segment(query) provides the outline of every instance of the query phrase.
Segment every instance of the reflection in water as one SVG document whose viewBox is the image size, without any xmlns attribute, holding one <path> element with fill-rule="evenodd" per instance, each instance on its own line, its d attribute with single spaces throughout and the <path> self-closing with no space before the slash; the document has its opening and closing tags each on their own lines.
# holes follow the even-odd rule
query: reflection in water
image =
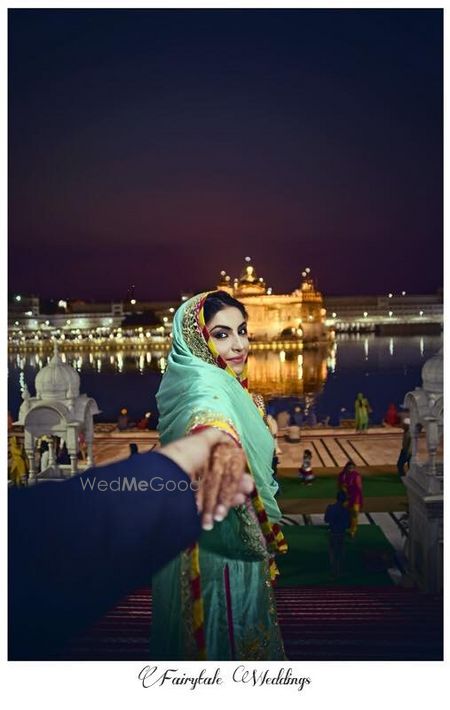
<svg viewBox="0 0 450 710">
<path fill-rule="evenodd" d="M 249 358 L 249 380 L 252 390 L 267 396 L 302 396 L 306 394 L 318 394 L 323 388 L 327 375 L 327 360 L 329 352 L 325 346 L 324 348 L 305 350 L 301 353 L 280 351 L 279 353 L 271 351 L 263 351 L 251 352 Z"/>
<path fill-rule="evenodd" d="M 249 352 L 249 377 L 252 390 L 267 396 L 291 395 L 300 396 L 321 392 L 327 377 L 328 367 L 334 372 L 336 361 L 335 357 L 336 349 L 323 348 L 304 350 L 301 354 L 296 351 L 283 351 L 261 350 Z M 164 373 L 167 367 L 167 354 L 160 351 L 124 351 L 111 353 L 91 352 L 87 353 L 75 352 L 61 353 L 62 361 L 72 365 L 78 372 L 117 373 L 136 373 L 155 372 Z M 10 358 L 11 369 L 22 370 L 27 366 L 36 371 L 48 363 L 49 358 L 44 358 L 44 362 L 36 355 L 31 353 L 25 356 Z"/>
<path fill-rule="evenodd" d="M 365 359 L 367 362 L 369 355 L 369 339 L 367 336 L 364 340 L 364 345 Z"/>
<path fill-rule="evenodd" d="M 337 422 L 342 406 L 352 412 L 355 392 L 364 391 L 374 409 L 372 420 L 381 422 L 390 401 L 400 406 L 406 392 L 421 384 L 421 369 L 425 361 L 438 351 L 442 345 L 442 336 L 379 337 L 365 334 L 361 337 L 348 335 L 338 336 L 330 348 L 305 349 L 301 351 L 287 347 L 280 351 L 274 348 L 269 350 L 256 348 L 250 352 L 249 363 L 250 391 L 262 393 L 266 398 L 293 397 L 303 400 L 305 411 L 310 407 L 315 408 L 319 421 L 331 415 L 331 422 Z M 93 390 L 102 410 L 102 420 L 113 421 L 124 401 L 134 403 L 139 415 L 149 409 L 149 397 L 153 397 L 159 385 L 160 377 L 167 367 L 168 351 L 140 349 L 113 351 L 94 349 L 90 350 L 60 352 L 63 361 L 75 367 L 81 374 L 81 391 L 89 393 Z M 45 366 L 52 356 L 36 351 L 9 354 L 9 369 L 8 394 L 12 413 L 17 416 L 22 394 L 25 383 L 34 397 L 34 380 L 38 370 Z M 136 387 L 134 378 L 143 378 L 146 382 Z M 106 378 L 111 375 L 116 375 L 113 381 Z"/>
</svg>

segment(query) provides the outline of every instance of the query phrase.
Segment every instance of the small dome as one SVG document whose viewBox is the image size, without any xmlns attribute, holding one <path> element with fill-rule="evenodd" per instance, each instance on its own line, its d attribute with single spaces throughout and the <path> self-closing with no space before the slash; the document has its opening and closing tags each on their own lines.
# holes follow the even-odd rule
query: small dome
<svg viewBox="0 0 450 710">
<path fill-rule="evenodd" d="M 259 277 L 258 276 L 254 267 L 251 263 L 250 257 L 245 257 L 246 264 L 239 277 L 238 286 L 239 293 L 248 295 L 265 293 L 266 287 L 264 279 Z"/>
<path fill-rule="evenodd" d="M 79 396 L 80 384 L 80 379 L 79 375 L 73 367 L 63 363 L 55 344 L 54 354 L 48 365 L 41 369 L 36 376 L 35 381 L 35 385 L 37 397 L 44 400 L 62 400 Z"/>
<path fill-rule="evenodd" d="M 443 390 L 443 350 L 441 347 L 441 350 L 424 363 L 422 370 L 423 389 L 430 393 L 437 394 L 442 394 Z"/>
</svg>

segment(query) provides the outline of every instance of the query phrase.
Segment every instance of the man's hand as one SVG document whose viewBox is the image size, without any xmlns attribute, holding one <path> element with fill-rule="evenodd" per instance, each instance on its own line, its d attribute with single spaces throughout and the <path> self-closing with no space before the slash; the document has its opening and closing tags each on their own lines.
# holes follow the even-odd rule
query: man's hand
<svg viewBox="0 0 450 710">
<path fill-rule="evenodd" d="M 246 496 L 250 494 L 254 487 L 253 479 L 249 474 L 245 473 L 246 461 L 242 450 L 233 443 L 230 438 L 215 428 L 208 428 L 200 432 L 176 441 L 160 449 L 160 453 L 170 458 L 185 471 L 192 481 L 198 482 L 198 489 L 196 495 L 198 509 L 202 514 L 202 525 L 205 530 L 210 530 L 213 526 L 213 520 L 219 521 L 224 519 L 230 507 L 243 504 Z"/>
</svg>

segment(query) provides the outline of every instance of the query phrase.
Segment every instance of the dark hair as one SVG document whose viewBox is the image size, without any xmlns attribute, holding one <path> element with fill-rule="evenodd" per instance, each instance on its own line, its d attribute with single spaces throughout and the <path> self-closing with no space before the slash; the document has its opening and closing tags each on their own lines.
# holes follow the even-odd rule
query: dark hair
<svg viewBox="0 0 450 710">
<path fill-rule="evenodd" d="M 139 453 L 137 444 L 135 443 L 130 443 L 129 446 L 130 451 L 130 455 L 133 455 Z"/>
<path fill-rule="evenodd" d="M 304 450 L 304 455 L 312 456 L 312 454 L 311 450 L 307 449 Z"/>
<path fill-rule="evenodd" d="M 343 503 L 346 501 L 347 497 L 346 493 L 343 491 L 338 491 L 336 498 L 338 502 Z"/>
<path fill-rule="evenodd" d="M 204 306 L 204 311 L 205 323 L 208 324 L 211 319 L 220 311 L 228 307 L 235 307 L 240 311 L 244 319 L 248 320 L 248 314 L 243 304 L 225 291 L 220 290 L 208 294 Z"/>
</svg>

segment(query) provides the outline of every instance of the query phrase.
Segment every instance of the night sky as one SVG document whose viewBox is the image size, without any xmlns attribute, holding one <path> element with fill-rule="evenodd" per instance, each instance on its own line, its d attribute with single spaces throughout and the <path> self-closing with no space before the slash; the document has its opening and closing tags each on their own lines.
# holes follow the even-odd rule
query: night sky
<svg viewBox="0 0 450 710">
<path fill-rule="evenodd" d="M 397 291 L 428 293 L 442 286 L 442 13 L 438 10 L 363 11 L 167 10 L 17 10 L 9 12 L 9 291 L 52 297 L 122 298 L 132 282 L 138 298 L 164 299 L 215 286 L 220 268 L 236 276 L 246 255 L 252 256 L 257 271 L 276 292 L 287 293 L 298 285 L 302 268 L 310 266 L 324 294 L 370 294 Z"/>
</svg>

